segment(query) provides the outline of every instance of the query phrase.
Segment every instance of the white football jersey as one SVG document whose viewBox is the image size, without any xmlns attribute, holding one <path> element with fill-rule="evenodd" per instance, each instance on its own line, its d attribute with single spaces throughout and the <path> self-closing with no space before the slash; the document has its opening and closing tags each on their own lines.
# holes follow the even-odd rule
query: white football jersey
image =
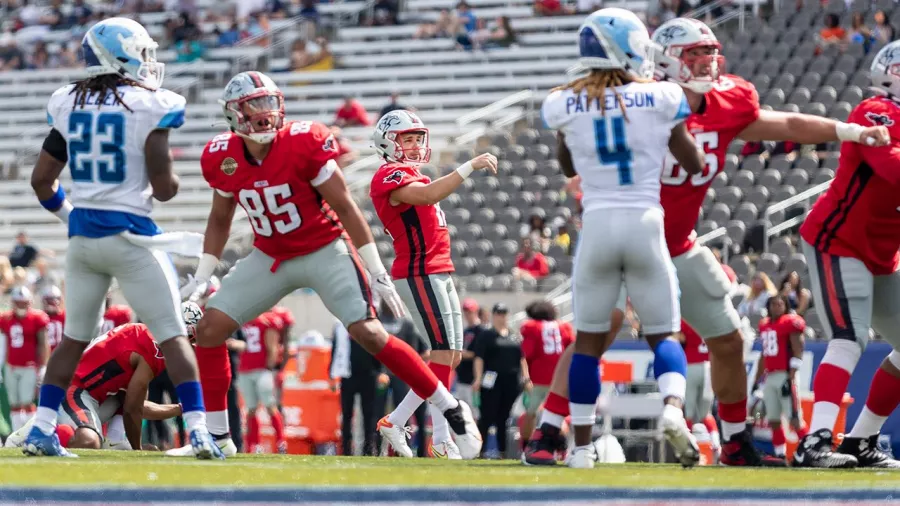
<svg viewBox="0 0 900 506">
<path fill-rule="evenodd" d="M 68 151 L 68 165 L 71 171 L 72 185 L 68 197 L 74 208 L 124 212 L 143 217 L 149 216 L 152 210 L 152 194 L 146 169 L 144 150 L 147 138 L 154 129 L 179 128 L 184 121 L 186 99 L 177 93 L 162 89 L 155 91 L 133 86 L 120 86 L 117 90 L 130 111 L 114 101 L 113 95 L 102 96 L 95 94 L 87 97 L 84 107 L 75 106 L 74 84 L 57 89 L 48 102 L 48 123 L 66 139 Z"/>
<path fill-rule="evenodd" d="M 691 112 L 682 88 L 678 84 L 667 82 L 632 83 L 616 88 L 626 107 L 625 117 L 612 89 L 607 89 L 605 101 L 595 100 L 588 104 L 586 91 L 577 96 L 570 89 L 551 92 L 542 105 L 542 116 L 546 125 L 563 133 L 576 171 L 581 177 L 584 209 L 609 208 L 660 208 L 660 177 L 672 129 L 686 118 Z"/>
</svg>

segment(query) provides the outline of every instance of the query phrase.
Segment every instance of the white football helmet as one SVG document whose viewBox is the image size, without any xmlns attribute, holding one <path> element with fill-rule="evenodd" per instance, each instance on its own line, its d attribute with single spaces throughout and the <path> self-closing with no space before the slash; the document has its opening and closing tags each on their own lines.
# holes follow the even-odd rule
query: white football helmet
<svg viewBox="0 0 900 506">
<path fill-rule="evenodd" d="M 45 312 L 51 313 L 55 313 L 59 312 L 62 301 L 63 295 L 59 287 L 52 285 L 46 288 L 41 294 L 42 308 Z"/>
<path fill-rule="evenodd" d="M 33 300 L 33 296 L 30 290 L 25 286 L 18 285 L 12 288 L 10 294 L 10 298 L 13 304 L 13 311 L 16 316 L 21 317 L 25 315 L 31 306 Z"/>
<path fill-rule="evenodd" d="M 285 114 L 283 94 L 271 78 L 260 72 L 250 71 L 237 74 L 229 81 L 219 102 L 223 106 L 225 118 L 233 132 L 252 141 L 264 144 L 272 142 L 284 123 Z"/>
<path fill-rule="evenodd" d="M 131 19 L 120 17 L 115 17 L 98 22 L 90 28 L 83 38 L 82 45 L 87 73 L 92 76 L 114 74 L 130 79 L 151 90 L 156 90 L 162 85 L 164 74 L 164 64 L 156 60 L 156 51 L 158 44 L 141 24 Z"/>
<path fill-rule="evenodd" d="M 704 94 L 711 90 L 724 70 L 725 59 L 719 53 L 721 45 L 710 28 L 701 21 L 690 18 L 675 18 L 661 25 L 653 34 L 653 39 L 662 49 L 662 53 L 656 57 L 657 77 L 671 80 L 694 92 Z M 711 54 L 702 56 L 692 56 L 685 53 L 696 48 L 711 48 Z"/>
<path fill-rule="evenodd" d="M 193 302 L 185 301 L 181 305 L 183 320 L 187 329 L 187 336 L 190 340 L 194 338 L 196 327 L 203 315 L 203 312 L 199 305 Z"/>
<path fill-rule="evenodd" d="M 654 69 L 653 59 L 659 50 L 651 40 L 646 26 L 633 12 L 619 8 L 604 8 L 590 14 L 579 29 L 579 66 L 588 69 L 620 69 L 637 78 L 652 78 Z"/>
<path fill-rule="evenodd" d="M 872 82 L 872 90 L 882 95 L 886 95 L 896 101 L 900 102 L 900 41 L 894 41 L 883 47 L 877 54 L 870 68 L 870 75 Z"/>
<path fill-rule="evenodd" d="M 417 164 L 427 163 L 430 159 L 431 150 L 429 146 L 429 137 L 428 130 L 422 121 L 415 113 L 405 110 L 395 110 L 384 115 L 377 123 L 373 132 L 372 137 L 375 149 L 379 155 L 388 161 Z M 423 140 L 415 146 L 404 148 L 401 144 L 400 136 L 406 133 L 418 133 L 424 136 Z"/>
</svg>

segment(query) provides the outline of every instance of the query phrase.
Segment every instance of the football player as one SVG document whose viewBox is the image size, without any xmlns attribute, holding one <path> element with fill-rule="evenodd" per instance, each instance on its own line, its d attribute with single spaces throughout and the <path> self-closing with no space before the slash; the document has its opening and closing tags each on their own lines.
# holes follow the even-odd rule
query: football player
<svg viewBox="0 0 900 506">
<path fill-rule="evenodd" d="M 900 404 L 900 338 L 900 195 L 900 102 L 900 74 L 900 41 L 894 41 L 880 50 L 871 66 L 872 88 L 879 96 L 864 100 L 850 113 L 849 120 L 855 128 L 887 128 L 889 145 L 880 147 L 862 144 L 843 144 L 835 178 L 826 193 L 818 199 L 800 229 L 802 250 L 809 266 L 812 293 L 824 331 L 830 342 L 813 380 L 815 399 L 809 433 L 798 446 L 793 462 L 797 466 L 826 468 L 865 467 L 900 468 L 900 464 L 878 448 L 878 435 L 885 420 Z M 883 336 L 894 348 L 874 375 L 864 409 L 836 452 L 832 452 L 833 428 L 851 375 L 868 341 L 870 327 Z"/>
<path fill-rule="evenodd" d="M 44 312 L 32 307 L 32 292 L 24 286 L 15 286 L 9 294 L 14 308 L 5 314 L 0 314 L 0 333 L 6 341 L 7 358 L 4 376 L 11 413 L 12 429 L 17 430 L 30 418 L 33 407 L 34 395 L 39 379 L 39 373 L 47 362 L 49 355 L 49 349 L 46 336 L 49 318 Z"/>
<path fill-rule="evenodd" d="M 49 286 L 44 291 L 41 296 L 43 311 L 48 315 L 49 319 L 47 327 L 47 339 L 49 348 L 51 353 L 59 345 L 62 340 L 65 320 L 65 310 L 62 309 L 62 292 L 57 286 Z"/>
<path fill-rule="evenodd" d="M 221 103 L 230 131 L 215 137 L 206 145 L 201 158 L 202 173 L 214 191 L 204 242 L 204 253 L 195 274 L 181 291 L 185 298 L 202 291 L 225 247 L 236 207 L 239 203 L 249 217 L 255 237 L 253 251 L 237 263 L 208 302 L 206 312 L 198 328 L 196 350 L 209 411 L 209 426 L 222 445 L 228 445 L 227 392 L 231 374 L 224 342 L 240 326 L 278 303 L 283 297 L 301 287 L 311 287 L 356 340 L 423 398 L 435 403 L 447 419 L 463 457 L 474 457 L 481 449 L 481 438 L 468 406 L 455 400 L 410 346 L 387 333 L 376 317 L 372 297 L 374 289 L 398 315 L 404 314 L 403 304 L 380 258 L 368 225 L 351 197 L 336 161 L 335 139 L 325 125 L 310 121 L 285 122 L 283 95 L 273 81 L 262 73 L 251 71 L 238 74 L 226 85 Z"/>
<path fill-rule="evenodd" d="M 261 403 L 269 414 L 274 431 L 277 453 L 287 453 L 287 444 L 284 438 L 284 424 L 276 402 L 275 389 L 275 370 L 279 355 L 281 334 L 280 330 L 284 325 L 280 318 L 272 312 L 267 312 L 244 324 L 242 330 L 247 345 L 241 356 L 237 385 L 247 411 L 247 435 L 246 448 L 252 453 L 260 441 L 260 433 L 257 409 Z"/>
<path fill-rule="evenodd" d="M 652 44 L 646 28 L 633 12 L 611 7 L 592 13 L 579 31 L 580 65 L 590 73 L 552 91 L 542 104 L 542 117 L 548 127 L 558 130 L 563 170 L 569 176 L 580 175 L 583 189 L 583 228 L 573 267 L 573 291 L 576 337 L 569 373 L 569 401 L 576 446 L 566 462 L 572 468 L 592 468 L 597 458 L 591 436 L 595 420 L 596 402 L 600 392 L 599 359 L 612 342 L 611 315 L 624 285 L 641 319 L 647 339 L 657 356 L 659 384 L 665 404 L 661 425 L 683 466 L 693 466 L 699 459 L 699 449 L 684 420 L 682 409 L 685 385 L 684 351 L 671 335 L 681 329 L 676 274 L 663 239 L 663 212 L 660 202 L 659 161 L 665 157 L 667 145 L 688 172 L 697 173 L 703 169 L 703 159 L 683 120 L 691 113 L 683 88 L 673 83 L 653 81 Z"/>
<path fill-rule="evenodd" d="M 113 304 L 111 295 L 107 294 L 105 301 L 103 319 L 101 326 L 101 333 L 105 333 L 119 326 L 124 325 L 133 321 L 133 313 L 130 307 L 126 305 L 117 304 Z"/>
<path fill-rule="evenodd" d="M 463 345 L 462 313 L 459 298 L 451 276 L 455 269 L 451 260 L 450 238 L 445 216 L 439 203 L 455 191 L 475 170 L 488 170 L 496 174 L 497 159 L 491 154 L 480 155 L 446 175 L 433 181 L 419 171 L 419 167 L 431 160 L 427 128 L 416 114 L 403 109 L 386 113 L 377 123 L 372 136 L 376 150 L 385 162 L 374 174 L 370 188 L 370 195 L 379 218 L 392 239 L 396 254 L 391 273 L 399 293 L 420 333 L 429 337 L 431 351 L 429 367 L 445 387 L 449 388 L 453 371 L 460 362 Z M 406 441 L 405 423 L 425 400 L 411 389 L 394 411 L 381 419 L 376 427 L 397 454 L 407 458 L 415 456 Z M 460 454 L 440 409 L 430 404 L 433 429 L 431 454 L 439 458 L 460 459 Z"/>
<path fill-rule="evenodd" d="M 145 322 L 167 358 L 169 374 L 178 391 L 195 455 L 205 459 L 222 457 L 207 430 L 196 361 L 180 312 L 177 274 L 166 251 L 199 255 L 201 241 L 198 234 L 164 234 L 150 217 L 154 199 L 167 202 L 177 194 L 180 180 L 173 173 L 168 139 L 170 130 L 183 124 L 186 98 L 162 88 L 164 65 L 156 60 L 157 45 L 144 27 L 131 19 L 115 17 L 94 24 L 84 36 L 82 47 L 88 76 L 57 90 L 49 99 L 47 110 L 51 128 L 30 179 L 41 205 L 68 224 L 69 238 L 65 267 L 65 286 L 68 311 L 63 340 L 51 357 L 41 389 L 35 424 L 23 449 L 27 455 L 70 456 L 60 445 L 54 429 L 58 410 L 87 343 L 99 333 L 103 303 L 113 278 L 138 316 Z M 71 167 L 72 193 L 68 199 L 58 179 L 65 166 Z"/>
</svg>

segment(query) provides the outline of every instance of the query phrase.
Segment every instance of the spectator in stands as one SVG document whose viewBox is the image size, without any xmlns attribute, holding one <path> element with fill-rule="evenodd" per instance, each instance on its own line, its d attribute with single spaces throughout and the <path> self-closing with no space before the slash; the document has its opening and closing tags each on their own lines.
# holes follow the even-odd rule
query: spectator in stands
<svg viewBox="0 0 900 506">
<path fill-rule="evenodd" d="M 28 70 L 46 69 L 55 67 L 55 65 L 51 58 L 45 42 L 39 40 L 35 45 L 29 58 Z"/>
<path fill-rule="evenodd" d="M 792 271 L 785 276 L 781 283 L 779 293 L 787 298 L 789 305 L 789 309 L 795 311 L 799 316 L 804 316 L 811 302 L 811 292 L 802 286 L 802 281 L 799 275 L 796 271 Z"/>
<path fill-rule="evenodd" d="M 496 20 L 494 25 L 488 31 L 487 37 L 483 40 L 479 39 L 479 43 L 484 47 L 496 47 L 507 48 L 517 43 L 517 35 L 512 27 L 508 16 L 499 16 Z"/>
<path fill-rule="evenodd" d="M 346 96 L 343 105 L 337 110 L 334 124 L 342 128 L 358 126 L 370 126 L 372 123 L 364 106 L 357 100 L 350 96 Z"/>
<path fill-rule="evenodd" d="M 26 268 L 30 267 L 39 255 L 39 250 L 29 243 L 28 237 L 24 231 L 20 231 L 16 237 L 16 243 L 8 256 L 10 264 L 13 268 L 19 267 Z"/>
<path fill-rule="evenodd" d="M 301 7 L 297 14 L 304 18 L 305 27 L 307 31 L 307 37 L 311 39 L 316 37 L 317 28 L 321 20 L 320 14 L 317 9 L 318 0 L 301 0 Z"/>
<path fill-rule="evenodd" d="M 459 49 L 472 50 L 474 46 L 471 36 L 474 34 L 478 27 L 477 19 L 470 7 L 464 0 L 457 5 L 456 10 L 455 36 Z"/>
<path fill-rule="evenodd" d="M 462 305 L 464 328 L 464 347 L 461 360 L 456 370 L 455 396 L 469 404 L 475 410 L 476 406 L 473 400 L 474 364 L 475 353 L 478 337 L 485 329 L 478 304 L 474 299 L 468 298 L 463 300 Z M 474 416 L 478 418 L 477 412 L 473 412 Z"/>
<path fill-rule="evenodd" d="M 332 134 L 335 138 L 338 152 L 337 163 L 340 168 L 343 168 L 353 163 L 358 158 L 358 154 L 342 134 L 342 128 L 332 124 L 331 129 Z"/>
<path fill-rule="evenodd" d="M 506 453 L 507 425 L 511 410 L 523 387 L 530 391 L 532 387 L 520 346 L 521 337 L 509 329 L 508 318 L 509 309 L 504 303 L 498 303 L 492 308 L 491 328 L 483 331 L 478 337 L 475 351 L 473 392 L 480 393 L 481 401 L 481 417 L 478 423 L 483 439 L 487 440 L 488 432 L 491 426 L 496 427 L 497 445 L 501 457 Z"/>
<path fill-rule="evenodd" d="M 865 24 L 865 20 L 862 13 L 857 12 L 853 14 L 851 22 L 851 29 L 849 35 L 849 42 L 853 44 L 862 44 L 867 53 L 873 40 L 872 31 Z"/>
<path fill-rule="evenodd" d="M 397 110 L 410 110 L 409 108 L 399 103 L 399 92 L 395 91 L 390 94 L 390 102 L 381 109 L 379 117 L 380 118 L 392 111 Z"/>
<path fill-rule="evenodd" d="M 546 223 L 544 216 L 540 214 L 532 214 L 527 224 L 523 224 L 520 229 L 520 238 L 529 238 L 535 249 L 541 252 L 547 252 L 551 243 L 551 229 Z"/>
<path fill-rule="evenodd" d="M 765 273 L 760 271 L 755 274 L 751 282 L 749 292 L 745 298 L 738 307 L 738 312 L 741 317 L 748 318 L 755 329 L 758 320 L 765 316 L 767 300 L 778 293 L 770 278 Z"/>
<path fill-rule="evenodd" d="M 397 24 L 398 20 L 399 8 L 395 0 L 376 0 L 373 6 L 373 15 L 371 21 L 371 25 L 376 26 L 392 26 Z"/>
<path fill-rule="evenodd" d="M 535 0 L 534 5 L 534 11 L 537 16 L 553 16 L 560 15 L 565 13 L 563 6 L 560 0 Z"/>
<path fill-rule="evenodd" d="M 878 42 L 884 44 L 888 43 L 894 40 L 895 31 L 892 25 L 889 23 L 887 15 L 884 10 L 877 10 L 874 16 L 875 25 L 873 29 L 873 35 Z"/>
<path fill-rule="evenodd" d="M 18 46 L 15 36 L 9 32 L 5 32 L 0 38 L 0 70 L 22 70 L 26 68 L 26 58 L 24 54 Z"/>
<path fill-rule="evenodd" d="M 238 43 L 240 39 L 240 31 L 236 22 L 233 22 L 227 30 L 222 31 L 216 26 L 213 31 L 216 41 L 216 47 L 230 47 Z"/>
<path fill-rule="evenodd" d="M 557 230 L 557 236 L 553 239 L 553 244 L 561 247 L 567 254 L 571 254 L 571 238 L 568 229 L 567 223 L 563 219 L 559 219 L 555 222 Z"/>
<path fill-rule="evenodd" d="M 512 274 L 516 280 L 536 281 L 545 277 L 549 274 L 549 265 L 547 259 L 542 253 L 535 251 L 530 238 L 526 238 L 522 240 L 522 249 L 515 261 L 515 266 L 512 270 Z"/>
<path fill-rule="evenodd" d="M 70 42 L 61 44 L 59 51 L 57 53 L 57 60 L 59 68 L 72 68 L 79 67 L 80 63 L 77 55 L 73 48 L 74 43 Z"/>
<path fill-rule="evenodd" d="M 184 63 L 191 62 L 202 59 L 205 53 L 206 49 L 203 43 L 200 39 L 200 35 L 199 31 L 194 31 L 186 34 L 185 38 L 175 43 L 175 48 L 177 53 L 176 62 Z"/>
<path fill-rule="evenodd" d="M 91 7 L 85 3 L 85 0 L 74 0 L 73 4 L 70 10 L 68 23 L 70 27 L 79 24 L 83 24 L 82 19 L 87 19 L 93 17 L 93 11 Z"/>
<path fill-rule="evenodd" d="M 434 22 L 426 22 L 419 25 L 414 36 L 415 39 L 420 39 L 443 38 L 450 37 L 455 31 L 454 21 L 448 9 L 441 9 L 438 19 Z"/>
<path fill-rule="evenodd" d="M 333 68 L 333 58 L 327 41 L 324 37 L 320 37 L 315 40 L 318 47 L 318 51 L 314 53 L 309 50 L 305 39 L 299 39 L 295 40 L 292 46 L 291 57 L 291 69 L 295 71 L 312 71 L 329 70 Z"/>
<path fill-rule="evenodd" d="M 820 45 L 822 48 L 830 45 L 837 45 L 841 47 L 844 47 L 847 41 L 847 33 L 840 25 L 840 18 L 838 14 L 833 13 L 829 13 L 825 15 L 824 21 L 825 27 L 819 31 Z"/>
</svg>

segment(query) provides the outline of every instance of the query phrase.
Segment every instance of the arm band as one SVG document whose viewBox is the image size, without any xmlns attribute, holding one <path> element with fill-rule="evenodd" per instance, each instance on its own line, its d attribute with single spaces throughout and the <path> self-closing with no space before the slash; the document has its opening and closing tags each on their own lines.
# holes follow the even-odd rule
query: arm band
<svg viewBox="0 0 900 506">
<path fill-rule="evenodd" d="M 803 362 L 801 358 L 793 357 L 789 360 L 789 367 L 792 369 L 799 369 L 802 365 Z"/>
<path fill-rule="evenodd" d="M 59 210 L 63 205 L 66 200 L 66 194 L 61 184 L 57 180 L 57 187 L 56 191 L 54 195 L 48 199 L 40 201 L 40 204 L 46 209 L 52 212 Z"/>
<path fill-rule="evenodd" d="M 457 168 L 456 170 L 459 174 L 464 180 L 468 178 L 472 173 L 474 171 L 474 167 L 472 166 L 471 162 L 466 162 L 466 163 Z"/>
<path fill-rule="evenodd" d="M 58 161 L 65 163 L 68 161 L 67 146 L 66 142 L 62 135 L 53 127 L 45 139 L 41 149 L 46 152 Z"/>
</svg>

